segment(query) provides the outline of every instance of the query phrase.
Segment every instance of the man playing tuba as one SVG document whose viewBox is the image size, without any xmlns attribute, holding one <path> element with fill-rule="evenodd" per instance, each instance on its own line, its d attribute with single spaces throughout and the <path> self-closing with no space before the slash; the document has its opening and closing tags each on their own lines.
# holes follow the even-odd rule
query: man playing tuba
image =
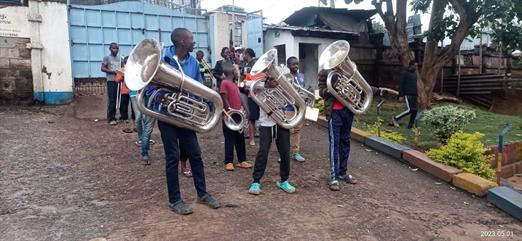
<svg viewBox="0 0 522 241">
<path fill-rule="evenodd" d="M 205 204 L 210 207 L 216 209 L 220 207 L 219 201 L 207 193 L 204 170 L 200 147 L 198 141 L 197 136 L 195 131 L 188 129 L 179 127 L 163 121 L 158 120 L 158 125 L 163 143 L 166 159 L 166 171 L 168 195 L 171 210 L 179 214 L 186 215 L 192 213 L 192 208 L 181 199 L 178 175 L 178 167 L 180 159 L 180 149 L 184 151 L 190 162 L 193 177 L 198 197 L 198 202 Z M 188 53 L 193 51 L 195 43 L 191 32 L 184 28 L 177 28 L 171 32 L 171 38 L 173 45 L 168 47 L 163 56 L 163 60 L 174 68 L 179 69 L 174 57 L 176 56 L 185 75 L 203 84 L 203 80 L 200 73 L 198 61 Z M 161 98 L 153 100 L 156 107 L 162 102 L 168 102 L 165 98 Z M 149 86 L 145 91 L 149 96 L 154 90 L 155 86 Z M 157 96 L 164 96 L 169 95 L 166 93 Z"/>
<path fill-rule="evenodd" d="M 348 174 L 348 161 L 350 149 L 350 136 L 354 114 L 350 109 L 345 106 L 330 93 L 328 92 L 327 85 L 327 77 L 330 70 L 321 70 L 318 75 L 319 92 L 324 101 L 324 114 L 328 122 L 329 148 L 330 170 L 330 181 L 329 188 L 333 191 L 339 191 L 340 189 L 339 181 L 344 181 L 350 184 L 356 184 L 357 182 L 353 176 Z M 373 95 L 383 95 L 383 90 L 375 87 L 371 87 Z"/>
</svg>

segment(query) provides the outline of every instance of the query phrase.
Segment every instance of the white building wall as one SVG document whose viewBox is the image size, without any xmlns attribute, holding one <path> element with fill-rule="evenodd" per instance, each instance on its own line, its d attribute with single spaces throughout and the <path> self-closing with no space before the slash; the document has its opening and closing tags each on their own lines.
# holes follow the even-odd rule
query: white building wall
<svg viewBox="0 0 522 241">
<path fill-rule="evenodd" d="M 71 65 L 71 56 L 69 40 L 67 4 L 52 2 L 29 1 L 29 6 L 30 10 L 35 4 L 37 8 L 42 20 L 39 26 L 39 32 L 33 32 L 30 42 L 37 39 L 35 35 L 39 35 L 39 39 L 42 46 L 41 53 L 41 68 L 38 64 L 38 60 L 33 59 L 33 79 L 35 75 L 35 71 L 41 71 L 43 85 L 35 85 L 34 93 L 35 98 L 39 98 L 50 104 L 55 104 L 66 103 L 72 101 L 73 95 L 73 82 Z M 35 82 L 39 80 L 32 79 Z M 38 27 L 33 27 L 34 30 Z"/>
<path fill-rule="evenodd" d="M 210 22 L 214 26 L 210 26 L 211 35 L 212 35 L 210 44 L 211 50 L 211 55 L 210 57 L 212 66 L 214 66 L 216 62 L 222 58 L 220 54 L 223 47 L 229 47 L 230 34 L 229 16 L 225 13 L 215 12 L 210 15 L 211 20 Z"/>
<path fill-rule="evenodd" d="M 68 14 L 66 4 L 54 2 L 43 2 L 30 0 L 28 6 L 17 6 L 0 8 L 0 14 L 4 14 L 4 10 L 9 15 L 13 15 L 9 26 L 2 26 L 2 36 L 8 36 L 9 31 L 17 35 L 11 37 L 23 37 L 30 38 L 30 42 L 26 47 L 31 50 L 31 64 L 33 83 L 33 99 L 44 102 L 48 104 L 60 104 L 72 101 L 73 95 L 73 80 L 72 76 L 68 24 Z"/>
</svg>

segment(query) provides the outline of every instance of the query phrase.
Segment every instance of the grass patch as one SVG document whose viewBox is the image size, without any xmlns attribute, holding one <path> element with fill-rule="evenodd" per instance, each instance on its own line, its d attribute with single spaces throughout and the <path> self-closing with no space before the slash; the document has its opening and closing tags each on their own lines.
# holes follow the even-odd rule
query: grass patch
<svg viewBox="0 0 522 241">
<path fill-rule="evenodd" d="M 475 111 L 477 117 L 464 127 L 463 131 L 471 133 L 476 132 L 481 132 L 484 136 L 481 141 L 487 146 L 498 145 L 498 136 L 505 123 L 511 123 L 513 127 L 504 138 L 505 143 L 513 141 L 522 141 L 522 117 L 511 116 L 498 114 L 486 111 L 475 107 L 463 105 L 457 106 Z M 404 144 L 414 147 L 415 132 L 412 130 L 405 129 L 409 120 L 409 116 L 404 118 L 400 122 L 401 126 L 398 128 L 387 126 L 393 116 L 405 110 L 405 103 L 391 98 L 385 98 L 386 101 L 381 109 L 381 118 L 383 122 L 382 128 L 389 131 L 395 131 L 401 133 L 406 139 Z M 418 149 L 423 150 L 440 146 L 439 140 L 431 134 L 433 132 L 423 123 L 419 122 L 420 134 Z M 371 107 L 367 113 L 363 115 L 357 115 L 354 121 L 353 126 L 367 131 L 367 126 L 375 123 L 376 119 L 376 105 L 379 100 L 374 100 Z M 448 103 L 439 103 L 433 106 L 444 105 L 455 105 Z"/>
</svg>

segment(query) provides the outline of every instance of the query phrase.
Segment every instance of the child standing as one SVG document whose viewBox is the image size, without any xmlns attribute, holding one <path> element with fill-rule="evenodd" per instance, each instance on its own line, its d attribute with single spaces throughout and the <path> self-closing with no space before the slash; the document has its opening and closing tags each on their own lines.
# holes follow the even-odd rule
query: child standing
<svg viewBox="0 0 522 241">
<path fill-rule="evenodd" d="M 142 114 L 138 109 L 137 104 L 137 91 L 129 90 L 128 95 L 130 98 L 132 109 L 134 113 L 135 117 L 135 124 L 138 135 L 138 141 L 134 142 L 141 147 L 141 159 L 145 165 L 149 165 L 149 154 L 150 144 L 154 144 L 154 140 L 151 140 L 151 136 L 153 129 L 155 121 L 153 118 Z M 123 68 L 118 71 L 116 78 L 117 81 L 122 82 L 122 86 L 125 86 L 125 82 L 124 77 L 125 67 L 121 67 Z M 128 57 L 124 57 L 124 66 L 126 63 Z"/>
<path fill-rule="evenodd" d="M 246 151 L 244 133 L 237 131 L 233 131 L 226 126 L 223 119 L 222 127 L 223 129 L 225 149 L 225 169 L 228 171 L 234 171 L 233 158 L 234 147 L 235 147 L 238 160 L 237 166 L 241 168 L 251 168 L 252 164 L 246 161 Z M 223 100 L 225 111 L 229 111 L 232 109 L 238 110 L 242 108 L 246 109 L 242 101 L 238 87 L 235 81 L 234 69 L 233 65 L 228 64 L 224 66 L 225 79 L 222 80 L 220 87 L 220 93 Z M 228 118 L 225 115 L 224 118 Z"/>
<path fill-rule="evenodd" d="M 248 192 L 251 194 L 256 195 L 260 194 L 261 190 L 261 183 L 260 181 L 264 174 L 266 168 L 269 151 L 273 140 L 275 139 L 281 161 L 280 164 L 280 181 L 276 181 L 276 185 L 284 191 L 288 193 L 294 193 L 296 189 L 288 181 L 290 170 L 290 133 L 288 129 L 283 128 L 275 123 L 261 108 L 260 111 L 259 122 L 260 142 L 259 151 L 258 151 L 254 167 L 253 180 Z M 272 79 L 268 79 L 265 84 L 265 88 L 272 88 L 276 87 L 278 83 L 277 80 Z"/>
</svg>

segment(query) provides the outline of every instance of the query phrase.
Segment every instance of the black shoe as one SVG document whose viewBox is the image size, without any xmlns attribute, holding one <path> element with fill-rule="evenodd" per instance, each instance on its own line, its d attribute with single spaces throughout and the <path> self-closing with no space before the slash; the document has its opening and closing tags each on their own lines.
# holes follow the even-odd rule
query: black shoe
<svg viewBox="0 0 522 241">
<path fill-rule="evenodd" d="M 220 208 L 221 206 L 220 202 L 216 199 L 211 196 L 210 194 L 207 194 L 202 197 L 198 197 L 198 203 L 204 204 L 211 208 L 216 209 Z"/>
<path fill-rule="evenodd" d="M 148 155 L 143 155 L 141 158 L 141 159 L 144 163 L 142 164 L 146 165 L 150 165 L 150 159 Z"/>
<path fill-rule="evenodd" d="M 349 175 L 343 175 L 345 176 L 341 176 L 340 179 L 345 181 L 346 183 L 351 184 L 357 184 L 358 182 L 353 176 Z"/>
<path fill-rule="evenodd" d="M 181 215 L 187 215 L 192 213 L 193 212 L 192 208 L 181 200 L 175 203 L 169 205 L 170 209 L 174 212 Z"/>
</svg>

